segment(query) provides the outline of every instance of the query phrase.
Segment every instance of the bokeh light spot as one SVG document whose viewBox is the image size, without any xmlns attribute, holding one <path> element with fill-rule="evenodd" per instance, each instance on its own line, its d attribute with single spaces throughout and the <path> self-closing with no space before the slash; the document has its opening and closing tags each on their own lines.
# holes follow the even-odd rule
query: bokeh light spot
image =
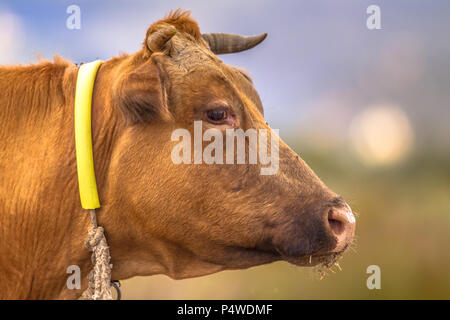
<svg viewBox="0 0 450 320">
<path fill-rule="evenodd" d="M 405 112 L 397 106 L 393 105 L 377 105 L 369 107 L 357 115 L 352 121 L 349 131 L 351 144 L 358 157 L 363 163 L 373 166 L 386 166 L 396 164 L 405 158 L 409 153 L 413 147 L 414 137 L 413 130 L 409 120 Z"/>
</svg>

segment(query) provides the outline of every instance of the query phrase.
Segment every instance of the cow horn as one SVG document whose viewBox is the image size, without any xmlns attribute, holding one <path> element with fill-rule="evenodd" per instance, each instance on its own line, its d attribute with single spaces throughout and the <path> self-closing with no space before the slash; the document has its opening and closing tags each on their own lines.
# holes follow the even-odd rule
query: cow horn
<svg viewBox="0 0 450 320">
<path fill-rule="evenodd" d="M 250 49 L 254 47 L 263 41 L 266 37 L 267 33 L 262 34 L 254 36 L 244 36 L 232 34 L 216 33 L 212 33 L 210 34 L 202 34 L 203 39 L 207 42 L 212 52 L 216 54 L 220 54 L 233 53 L 242 51 Z"/>
</svg>

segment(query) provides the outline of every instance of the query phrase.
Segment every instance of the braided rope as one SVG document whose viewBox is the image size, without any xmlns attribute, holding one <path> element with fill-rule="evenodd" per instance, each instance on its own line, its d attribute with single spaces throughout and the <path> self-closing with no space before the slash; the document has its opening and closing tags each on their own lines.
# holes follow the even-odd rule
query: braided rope
<svg viewBox="0 0 450 320">
<path fill-rule="evenodd" d="M 87 277 L 89 282 L 88 287 L 83 293 L 80 299 L 85 300 L 112 300 L 113 298 L 111 292 L 111 276 L 112 264 L 110 264 L 110 257 L 109 248 L 104 233 L 104 229 L 97 225 L 95 210 L 90 210 L 92 226 L 89 230 L 85 243 L 86 247 L 92 252 L 91 259 L 93 266 L 93 268 Z"/>
</svg>

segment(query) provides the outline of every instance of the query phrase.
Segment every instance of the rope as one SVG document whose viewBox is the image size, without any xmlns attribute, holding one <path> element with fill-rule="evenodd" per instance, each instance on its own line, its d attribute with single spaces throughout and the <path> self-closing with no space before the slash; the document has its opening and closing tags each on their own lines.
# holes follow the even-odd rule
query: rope
<svg viewBox="0 0 450 320">
<path fill-rule="evenodd" d="M 89 230 L 85 243 L 86 247 L 92 252 L 91 259 L 93 266 L 93 268 L 88 276 L 88 288 L 85 290 L 80 299 L 85 300 L 112 300 L 113 298 L 111 292 L 111 276 L 112 264 L 110 264 L 110 257 L 109 248 L 104 233 L 104 229 L 98 226 L 96 216 L 95 210 L 90 210 L 92 226 Z"/>
</svg>

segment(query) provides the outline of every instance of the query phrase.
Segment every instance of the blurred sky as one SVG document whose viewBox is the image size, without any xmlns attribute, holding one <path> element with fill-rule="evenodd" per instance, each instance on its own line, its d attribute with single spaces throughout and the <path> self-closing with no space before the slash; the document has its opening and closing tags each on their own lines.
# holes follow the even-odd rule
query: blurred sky
<svg viewBox="0 0 450 320">
<path fill-rule="evenodd" d="M 122 52 L 131 53 L 139 49 L 148 26 L 165 15 L 171 9 L 182 8 L 191 10 L 194 18 L 199 22 L 202 32 L 220 32 L 239 33 L 247 35 L 268 32 L 268 39 L 257 48 L 246 52 L 222 56 L 224 62 L 246 68 L 253 77 L 255 85 L 261 96 L 266 110 L 266 117 L 272 127 L 280 129 L 281 136 L 293 134 L 302 137 L 305 145 L 310 144 L 318 148 L 339 147 L 348 142 L 348 129 L 355 114 L 371 106 L 388 104 L 400 109 L 405 113 L 414 130 L 416 146 L 445 150 L 450 147 L 450 2 L 446 0 L 349 1 L 345 0 L 271 1 L 267 0 L 251 1 L 175 1 L 171 0 L 113 1 L 49 1 L 2 0 L 0 6 L 0 64 L 35 62 L 38 55 L 50 60 L 56 53 L 75 62 L 86 62 L 97 58 L 108 59 Z M 375 3 L 381 7 L 381 30 L 368 30 L 366 26 L 366 7 Z M 81 7 L 81 30 L 66 29 L 67 8 L 71 3 Z"/>
</svg>

